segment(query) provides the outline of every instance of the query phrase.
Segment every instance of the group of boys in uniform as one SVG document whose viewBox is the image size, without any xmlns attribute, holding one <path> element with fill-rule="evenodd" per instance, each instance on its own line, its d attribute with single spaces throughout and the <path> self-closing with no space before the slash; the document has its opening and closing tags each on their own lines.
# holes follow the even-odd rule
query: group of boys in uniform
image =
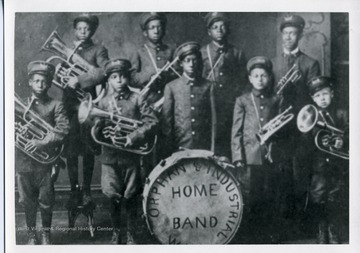
<svg viewBox="0 0 360 253">
<path fill-rule="evenodd" d="M 345 130 L 349 128 L 347 114 L 333 106 L 334 85 L 330 78 L 320 75 L 319 63 L 299 50 L 298 44 L 303 34 L 305 22 L 302 17 L 295 15 L 285 17 L 281 22 L 280 28 L 283 44 L 283 53 L 271 61 L 266 56 L 256 56 L 247 61 L 244 52 L 228 43 L 229 21 L 226 14 L 214 12 L 206 14 L 205 21 L 211 42 L 202 47 L 196 42 L 187 42 L 176 48 L 163 43 L 167 21 L 164 13 L 144 13 L 141 17 L 141 26 L 146 42 L 130 59 L 110 58 L 105 47 L 93 43 L 91 39 L 100 23 L 95 15 L 81 15 L 74 20 L 75 50 L 90 66 L 87 72 L 76 77 L 66 76 L 68 86 L 73 89 L 81 88 L 95 96 L 96 85 L 100 83 L 107 85 L 109 91 L 96 106 L 100 109 L 143 122 L 141 126 L 125 138 L 125 147 L 135 146 L 143 140 L 157 134 L 160 139 L 155 150 L 156 157 L 145 163 L 145 167 L 154 166 L 154 162 L 167 157 L 181 148 L 211 150 L 223 160 L 234 164 L 233 174 L 240 182 L 245 201 L 244 222 L 240 230 L 239 243 L 243 234 L 252 234 L 255 244 L 258 230 L 268 227 L 269 238 L 261 243 L 278 243 L 285 239 L 287 218 L 295 216 L 302 207 L 303 197 L 307 196 L 314 207 L 312 216 L 318 227 L 317 239 L 319 243 L 339 243 L 336 206 L 338 202 L 347 165 L 321 152 L 297 130 L 294 120 L 284 127 L 279 133 L 261 146 L 257 134 L 264 125 L 291 105 L 295 116 L 304 105 L 314 102 L 315 106 L 328 117 L 327 123 Z M 71 89 L 64 94 L 62 103 L 46 95 L 55 73 L 54 66 L 44 61 L 30 62 L 28 69 L 29 82 L 32 92 L 29 108 L 37 113 L 47 122 L 57 129 L 56 136 L 46 143 L 35 141 L 31 144 L 41 150 L 50 144 L 63 142 L 67 144 L 65 153 L 73 197 L 79 189 L 78 175 L 78 156 L 83 155 L 84 195 L 81 200 L 71 197 L 70 201 L 79 201 L 86 205 L 92 202 L 90 187 L 95 155 L 101 153 L 95 145 L 91 144 L 90 127 L 79 124 L 76 118 L 78 103 Z M 101 184 L 104 195 L 109 199 L 113 233 L 110 243 L 121 244 L 120 227 L 122 204 L 125 208 L 127 223 L 126 235 L 128 244 L 135 244 L 136 197 L 143 186 L 143 179 L 151 170 L 142 173 L 139 168 L 140 162 L 144 163 L 140 156 L 132 153 L 102 146 L 101 155 Z M 54 182 L 51 178 L 51 165 L 41 165 L 22 154 L 17 154 L 26 160 L 16 172 L 19 187 L 20 201 L 25 206 L 26 222 L 29 229 L 29 244 L 39 244 L 35 229 L 37 204 L 40 206 L 43 227 L 40 244 L 51 244 L 50 234 L 52 207 L 54 203 Z M 302 76 L 295 84 L 288 85 L 280 95 L 276 94 L 276 84 L 295 63 Z M 134 88 L 143 89 L 151 82 L 147 96 L 134 92 Z"/>
</svg>

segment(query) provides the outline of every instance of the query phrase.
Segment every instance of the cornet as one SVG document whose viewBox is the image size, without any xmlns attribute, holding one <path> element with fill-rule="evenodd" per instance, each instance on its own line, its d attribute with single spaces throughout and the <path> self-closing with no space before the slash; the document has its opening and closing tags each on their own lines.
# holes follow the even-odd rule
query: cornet
<svg viewBox="0 0 360 253">
<path fill-rule="evenodd" d="M 278 96 L 289 83 L 294 83 L 300 79 L 301 77 L 301 73 L 296 64 L 294 64 L 282 78 L 281 78 L 276 87 L 276 93 Z"/>
<path fill-rule="evenodd" d="M 56 65 L 56 69 L 55 76 L 59 78 L 60 82 L 53 80 L 53 84 L 64 90 L 68 88 L 74 89 L 74 91 L 79 101 L 85 100 L 91 95 L 80 88 L 72 88 L 68 86 L 65 76 L 79 76 L 90 71 L 94 71 L 95 68 L 79 55 L 75 53 L 77 49 L 81 44 L 78 44 L 74 49 L 70 49 L 62 40 L 56 30 L 53 31 L 45 42 L 41 49 L 44 50 L 49 51 L 57 55 L 50 57 L 45 61 L 50 62 L 57 60 L 61 62 Z M 96 103 L 105 95 L 105 90 L 102 90 L 97 99 L 92 102 Z M 62 69 L 67 74 L 60 73 Z"/>
<path fill-rule="evenodd" d="M 173 68 L 173 65 L 178 61 L 178 57 L 177 57 L 171 62 L 168 61 L 157 73 L 156 73 L 144 87 L 140 92 L 140 96 L 144 98 L 145 97 L 147 96 L 150 89 L 153 84 L 160 76 L 164 71 L 168 71 L 170 69 L 180 77 L 182 76 Z M 158 101 L 156 101 L 153 105 L 154 110 L 159 111 L 161 110 L 164 99 L 162 96 Z"/>
<path fill-rule="evenodd" d="M 101 119 L 95 123 L 91 130 L 91 134 L 95 142 L 102 145 L 113 148 L 126 151 L 133 153 L 142 155 L 146 155 L 153 151 L 157 138 L 156 136 L 149 141 L 133 147 L 125 147 L 126 139 L 127 136 L 142 126 L 143 126 L 143 122 L 136 120 L 124 117 L 113 112 L 107 112 L 96 107 L 94 107 L 90 96 L 87 101 L 86 99 L 80 104 L 78 112 L 78 119 L 80 124 L 91 121 L 94 117 L 98 117 Z"/>
<path fill-rule="evenodd" d="M 314 105 L 310 105 L 310 104 L 303 107 L 300 111 L 297 117 L 297 127 L 301 132 L 306 133 L 312 130 L 316 126 L 324 129 L 318 131 L 315 137 L 315 144 L 318 149 L 322 151 L 344 159 L 349 159 L 349 154 L 347 148 L 343 147 L 344 140 L 343 142 L 344 131 L 338 129 L 328 124 L 324 116 L 317 109 Z M 323 119 L 323 121 L 319 120 L 319 114 Z"/>
<path fill-rule="evenodd" d="M 294 115 L 293 113 L 288 113 L 292 108 L 292 106 L 289 106 L 284 112 L 278 115 L 271 120 L 261 128 L 258 134 L 256 134 L 256 135 L 260 141 L 261 146 L 262 145 L 275 133 L 286 124 L 293 119 Z"/>
<path fill-rule="evenodd" d="M 55 162 L 60 155 L 63 149 L 63 146 L 50 147 L 45 151 L 38 150 L 36 147 L 30 150 L 26 150 L 26 145 L 33 140 L 41 140 L 45 139 L 48 135 L 56 133 L 57 130 L 55 129 L 34 112 L 27 106 L 15 92 L 15 146 L 20 150 L 38 162 L 44 164 L 50 164 Z"/>
</svg>

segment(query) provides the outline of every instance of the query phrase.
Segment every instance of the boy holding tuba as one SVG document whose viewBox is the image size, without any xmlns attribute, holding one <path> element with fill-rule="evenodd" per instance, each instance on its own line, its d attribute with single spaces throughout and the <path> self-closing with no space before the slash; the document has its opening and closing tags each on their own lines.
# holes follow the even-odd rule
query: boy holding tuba
<svg viewBox="0 0 360 253">
<path fill-rule="evenodd" d="M 76 116 L 79 102 L 74 92 L 70 89 L 65 89 L 63 99 L 65 105 L 68 112 L 71 123 L 70 133 L 67 139 L 65 153 L 67 160 L 67 165 L 71 188 L 71 195 L 67 206 L 70 210 L 80 204 L 90 208 L 92 204 L 91 191 L 91 183 L 95 159 L 95 155 L 100 154 L 100 146 L 95 144 L 90 135 L 90 129 L 86 126 L 80 126 Z M 75 38 L 74 45 L 74 55 L 80 56 L 86 64 L 86 71 L 78 76 L 67 76 L 67 72 L 62 69 L 61 73 L 67 81 L 68 86 L 72 88 L 78 87 L 91 94 L 92 97 L 96 97 L 96 86 L 104 82 L 105 75 L 103 66 L 108 59 L 108 51 L 103 45 L 95 44 L 92 38 L 96 31 L 99 25 L 99 20 L 97 16 L 88 14 L 83 14 L 76 17 L 73 21 L 73 26 Z M 82 199 L 79 199 L 79 180 L 78 176 L 79 164 L 79 156 L 83 156 L 83 194 Z M 73 56 L 75 63 L 82 65 Z"/>
<path fill-rule="evenodd" d="M 24 206 L 26 222 L 28 234 L 28 244 L 33 245 L 38 243 L 36 232 L 36 225 L 37 207 L 40 206 L 41 217 L 42 221 L 41 238 L 41 244 L 51 244 L 50 236 L 52 217 L 52 209 L 55 199 L 54 187 L 55 175 L 52 164 L 43 164 L 36 161 L 22 152 L 16 150 L 16 175 L 20 198 L 19 202 Z M 44 61 L 33 61 L 28 64 L 28 68 L 29 84 L 33 94 L 29 97 L 27 107 L 31 111 L 39 115 L 43 120 L 54 128 L 54 131 L 49 133 L 42 140 L 34 139 L 30 140 L 25 146 L 25 150 L 31 152 L 33 149 L 46 151 L 50 145 L 59 145 L 63 140 L 69 131 L 69 121 L 63 105 L 60 101 L 55 100 L 48 96 L 47 92 L 51 85 L 55 70 L 53 65 Z M 30 123 L 28 127 L 32 127 Z"/>
<path fill-rule="evenodd" d="M 346 195 L 345 191 L 345 179 L 348 174 L 348 161 L 337 158 L 319 150 L 313 145 L 311 149 L 313 155 L 309 197 L 312 205 L 311 214 L 317 226 L 317 242 L 320 244 L 336 244 L 340 243 L 340 238 L 338 234 L 339 228 L 340 213 L 339 209 L 343 205 L 342 201 Z M 345 131 L 343 136 L 330 132 L 318 140 L 322 146 L 328 146 L 333 149 L 338 150 L 343 149 L 348 141 L 349 121 L 347 111 L 337 108 L 334 104 L 333 100 L 334 96 L 333 85 L 330 78 L 325 76 L 318 76 L 311 79 L 308 83 L 309 92 L 318 112 L 318 120 L 328 125 Z M 312 131 L 315 137 L 321 128 L 315 126 Z"/>
<path fill-rule="evenodd" d="M 140 187 L 139 168 L 140 156 L 132 153 L 111 148 L 103 145 L 101 158 L 102 164 L 102 169 L 101 184 L 103 193 L 110 199 L 110 212 L 113 229 L 113 235 L 111 241 L 114 244 L 120 244 L 121 240 L 120 232 L 121 216 L 121 205 L 125 206 L 127 226 L 127 244 L 135 244 L 133 234 L 135 230 L 136 212 L 136 194 L 138 194 Z M 131 80 L 131 64 L 128 60 L 122 59 L 111 59 L 105 65 L 105 69 L 108 83 L 112 88 L 115 93 L 105 96 L 99 103 L 99 108 L 127 118 L 142 121 L 143 125 L 124 137 L 125 147 L 130 147 L 135 145 L 156 132 L 158 121 L 154 111 L 134 92 L 130 91 L 129 87 Z"/>
</svg>

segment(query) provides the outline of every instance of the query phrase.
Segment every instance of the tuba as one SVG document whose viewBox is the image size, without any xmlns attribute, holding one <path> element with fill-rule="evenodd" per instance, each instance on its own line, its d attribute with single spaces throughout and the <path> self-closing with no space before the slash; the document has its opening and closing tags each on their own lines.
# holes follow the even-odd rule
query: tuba
<svg viewBox="0 0 360 253">
<path fill-rule="evenodd" d="M 98 108 L 94 106 L 91 100 L 91 96 L 86 100 L 82 101 L 79 107 L 78 114 L 78 119 L 81 124 L 86 122 L 90 123 L 95 117 L 99 117 L 101 120 L 96 121 L 91 130 L 92 137 L 96 143 L 112 148 L 118 149 L 137 154 L 144 155 L 151 153 L 155 145 L 157 138 L 156 136 L 147 142 L 142 143 L 133 147 L 125 147 L 126 139 L 127 136 L 142 126 L 143 126 L 143 122 L 125 117 L 112 112 L 107 112 Z"/>
<path fill-rule="evenodd" d="M 321 111 L 317 110 L 315 106 L 310 104 L 303 107 L 300 111 L 297 117 L 297 127 L 302 133 L 306 133 L 313 129 L 316 126 L 323 128 L 319 131 L 318 131 L 315 137 L 315 144 L 318 149 L 329 154 L 336 156 L 343 159 L 349 159 L 349 155 L 348 148 L 344 147 L 344 131 L 338 129 L 328 124 L 326 120 Z M 319 114 L 323 119 L 323 121 L 319 120 Z"/>
<path fill-rule="evenodd" d="M 277 95 L 281 94 L 284 88 L 290 83 L 294 83 L 300 79 L 301 77 L 301 73 L 296 64 L 294 64 L 282 78 L 281 78 L 276 87 L 276 93 Z"/>
<path fill-rule="evenodd" d="M 53 80 L 53 84 L 57 86 L 62 89 L 70 88 L 67 83 L 65 76 L 78 76 L 83 74 L 94 70 L 95 68 L 79 55 L 75 53 L 77 49 L 81 44 L 80 42 L 74 49 L 67 47 L 65 43 L 60 37 L 57 31 L 55 29 L 45 42 L 41 49 L 44 50 L 49 51 L 55 54 L 54 56 L 50 57 L 45 61 L 50 62 L 56 60 L 61 62 L 56 65 L 55 75 L 60 81 Z M 77 87 L 74 91 L 79 101 L 86 100 L 90 94 L 81 89 Z M 102 90 L 97 99 L 92 102 L 96 103 L 105 95 L 105 90 Z M 66 74 L 64 75 L 60 73 L 60 69 L 65 70 Z"/>
<path fill-rule="evenodd" d="M 23 152 L 38 162 L 44 164 L 50 164 L 56 162 L 60 155 L 63 149 L 63 146 L 50 147 L 46 151 L 38 150 L 36 147 L 30 150 L 26 150 L 26 146 L 30 141 L 35 140 L 42 140 L 46 138 L 49 134 L 54 134 L 57 130 L 55 129 L 41 118 L 40 116 L 31 110 L 29 106 L 25 105 L 25 104 L 17 94 L 15 94 L 15 146 Z"/>
<path fill-rule="evenodd" d="M 289 113 L 289 112 L 292 108 L 292 106 L 289 106 L 284 112 L 278 115 L 271 120 L 260 129 L 259 133 L 256 134 L 259 140 L 261 145 L 265 144 L 266 141 L 275 133 L 286 124 L 293 119 L 294 115 L 293 113 Z"/>
</svg>

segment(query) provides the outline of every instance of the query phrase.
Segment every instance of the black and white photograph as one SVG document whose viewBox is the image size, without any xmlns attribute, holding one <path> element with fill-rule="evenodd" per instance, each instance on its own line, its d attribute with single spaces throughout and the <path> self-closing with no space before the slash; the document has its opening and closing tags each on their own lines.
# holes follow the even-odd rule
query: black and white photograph
<svg viewBox="0 0 360 253">
<path fill-rule="evenodd" d="M 351 59 L 354 43 L 350 40 L 354 33 L 350 6 L 360 7 L 349 0 L 344 8 L 304 10 L 290 7 L 257 11 L 238 8 L 184 8 L 144 8 L 125 10 L 113 3 L 114 8 L 99 7 L 53 8 L 22 7 L 18 4 L 11 7 L 11 24 L 8 35 L 5 66 L 12 70 L 5 73 L 7 95 L 5 105 L 6 143 L 5 157 L 12 161 L 6 163 L 6 195 L 12 201 L 6 202 L 6 227 L 12 227 L 7 234 L 13 246 L 30 245 L 72 246 L 103 245 L 114 251 L 114 245 L 166 245 L 183 244 L 200 245 L 231 244 L 238 250 L 247 246 L 280 245 L 327 245 L 331 251 L 332 247 L 350 246 L 359 239 L 353 236 L 359 221 L 351 216 L 358 206 L 352 190 L 358 180 L 352 176 L 357 164 L 356 151 L 348 152 L 358 137 L 354 131 L 357 127 L 350 113 L 357 109 L 350 102 L 352 96 Z"/>
</svg>

